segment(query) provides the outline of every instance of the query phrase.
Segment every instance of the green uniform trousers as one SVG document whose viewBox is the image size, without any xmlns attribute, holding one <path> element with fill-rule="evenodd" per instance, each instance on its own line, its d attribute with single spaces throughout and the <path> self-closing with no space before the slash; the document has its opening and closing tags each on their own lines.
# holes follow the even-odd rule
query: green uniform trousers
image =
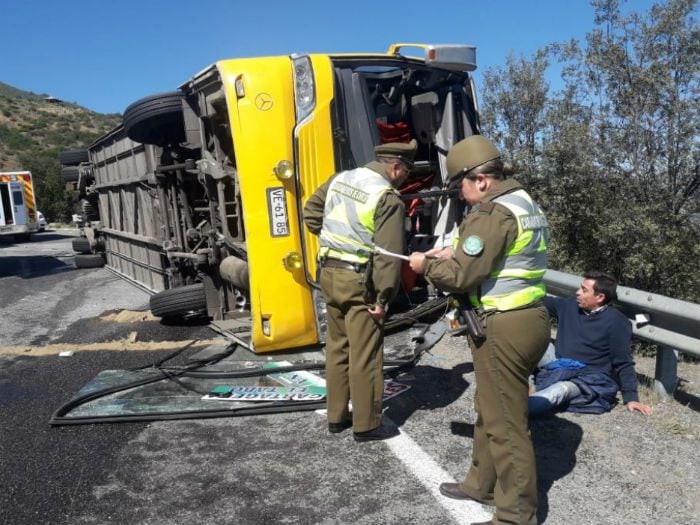
<svg viewBox="0 0 700 525">
<path fill-rule="evenodd" d="M 486 339 L 478 346 L 472 345 L 473 360 L 476 380 L 475 407 L 477 414 L 474 433 L 472 465 L 460 488 L 475 499 L 495 505 L 496 513 L 492 519 L 495 524 L 537 525 L 537 490 L 535 457 L 528 429 L 528 378 L 546 349 L 550 338 L 549 316 L 545 307 L 533 307 L 488 315 L 484 320 Z"/>
<path fill-rule="evenodd" d="M 349 419 L 348 402 L 352 398 L 352 419 L 354 432 L 364 432 L 378 427 L 381 421 L 383 388 L 383 321 L 377 322 L 370 315 L 363 296 L 365 289 L 361 274 L 351 270 L 334 268 L 322 268 L 320 279 L 321 288 L 326 300 L 328 328 L 325 356 L 325 368 L 327 388 L 327 417 L 329 422 L 334 423 Z"/>
</svg>

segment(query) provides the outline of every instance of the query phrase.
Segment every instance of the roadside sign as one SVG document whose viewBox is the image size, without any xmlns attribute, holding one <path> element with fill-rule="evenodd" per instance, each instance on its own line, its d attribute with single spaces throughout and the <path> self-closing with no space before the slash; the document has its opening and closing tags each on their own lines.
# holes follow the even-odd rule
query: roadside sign
<svg viewBox="0 0 700 525">
<path fill-rule="evenodd" d="M 318 401 L 324 399 L 326 395 L 326 391 L 325 387 L 304 386 L 298 387 L 254 386 L 225 386 L 221 385 L 215 387 L 211 390 L 211 394 L 204 396 L 203 399 L 238 401 L 264 402 L 275 401 Z"/>
<path fill-rule="evenodd" d="M 248 401 L 253 402 L 268 401 L 317 401 L 326 398 L 326 387 L 308 384 L 304 386 L 247 386 L 217 385 L 209 393 L 201 398 L 205 400 Z M 386 400 L 396 396 L 410 389 L 409 385 L 387 380 L 384 384 L 383 400 Z"/>
</svg>

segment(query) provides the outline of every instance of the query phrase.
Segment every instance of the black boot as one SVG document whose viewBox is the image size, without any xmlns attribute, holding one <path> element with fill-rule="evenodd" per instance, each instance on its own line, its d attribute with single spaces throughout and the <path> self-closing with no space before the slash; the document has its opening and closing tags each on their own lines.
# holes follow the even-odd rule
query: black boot
<svg viewBox="0 0 700 525">
<path fill-rule="evenodd" d="M 372 430 L 361 432 L 354 432 L 353 436 L 356 442 L 361 442 L 383 440 L 394 437 L 400 434 L 399 430 L 396 426 L 387 424 L 382 420 L 379 426 Z"/>
<path fill-rule="evenodd" d="M 352 419 L 347 419 L 340 422 L 335 423 L 331 422 L 328 423 L 328 429 L 330 433 L 339 433 L 347 429 L 352 427 Z"/>
</svg>

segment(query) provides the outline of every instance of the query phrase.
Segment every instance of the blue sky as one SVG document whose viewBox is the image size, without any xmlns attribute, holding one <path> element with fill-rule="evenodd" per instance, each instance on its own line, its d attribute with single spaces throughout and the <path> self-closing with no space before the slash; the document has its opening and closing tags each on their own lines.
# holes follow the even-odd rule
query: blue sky
<svg viewBox="0 0 700 525">
<path fill-rule="evenodd" d="M 0 19 L 3 31 L 0 53 L 0 81 L 36 93 L 46 93 L 102 113 L 121 112 L 132 102 L 147 95 L 174 89 L 210 63 L 226 58 L 312 52 L 383 52 L 394 42 L 463 43 L 477 46 L 477 86 L 485 68 L 503 65 L 509 52 L 529 56 L 548 43 L 583 37 L 593 28 L 593 10 L 587 0 L 484 0 L 401 1 L 263 0 L 242 2 L 237 0 L 195 0 L 187 2 L 176 0 L 0 0 Z M 644 11 L 654 2 L 650 0 L 629 0 L 627 8 Z M 551 72 L 552 83 L 556 86 L 556 71 Z"/>
</svg>

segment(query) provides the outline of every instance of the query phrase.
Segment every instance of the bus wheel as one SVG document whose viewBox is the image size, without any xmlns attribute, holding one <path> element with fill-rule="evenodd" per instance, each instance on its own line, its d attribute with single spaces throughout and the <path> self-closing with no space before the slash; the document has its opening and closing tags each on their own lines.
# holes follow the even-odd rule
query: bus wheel
<svg viewBox="0 0 700 525">
<path fill-rule="evenodd" d="M 154 316 L 165 318 L 172 317 L 180 317 L 193 312 L 200 312 L 206 310 L 206 298 L 203 283 L 195 284 L 170 289 L 154 294 L 150 299 L 150 309 Z"/>
<path fill-rule="evenodd" d="M 80 254 L 89 254 L 92 252 L 90 242 L 87 238 L 80 237 L 82 238 L 77 238 L 72 240 L 72 247 L 74 251 Z"/>
<path fill-rule="evenodd" d="M 104 266 L 105 262 L 104 258 L 102 254 L 80 254 L 74 256 L 74 263 L 77 268 L 99 268 Z"/>
<path fill-rule="evenodd" d="M 82 149 L 76 150 L 67 150 L 59 153 L 59 162 L 64 166 L 74 166 L 84 162 L 89 162 L 89 155 L 88 150 Z"/>
<path fill-rule="evenodd" d="M 88 221 L 99 221 L 100 217 L 99 210 L 95 204 L 86 199 L 81 199 L 81 210 L 85 220 Z"/>
<path fill-rule="evenodd" d="M 79 178 L 79 168 L 76 166 L 68 166 L 61 169 L 61 176 L 64 182 L 77 182 Z"/>
<path fill-rule="evenodd" d="M 127 107 L 124 113 L 123 123 L 127 136 L 133 141 L 145 144 L 164 146 L 177 144 L 185 140 L 183 109 L 184 93 L 177 91 L 154 95 L 140 99 Z"/>
</svg>

